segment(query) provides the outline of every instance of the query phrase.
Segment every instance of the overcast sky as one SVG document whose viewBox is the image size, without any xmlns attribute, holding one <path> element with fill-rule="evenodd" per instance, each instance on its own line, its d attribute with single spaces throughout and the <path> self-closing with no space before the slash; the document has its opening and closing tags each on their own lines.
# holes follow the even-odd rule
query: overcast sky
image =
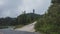
<svg viewBox="0 0 60 34">
<path fill-rule="evenodd" d="M 51 0 L 0 0 L 0 17 L 8 17 L 6 16 L 15 17 L 21 14 L 22 14 L 23 11 L 27 11 L 25 12 L 28 13 L 32 12 L 32 11 L 34 8 L 36 12 L 34 13 L 40 14 L 44 14 L 45 10 L 46 12 L 51 3 Z"/>
</svg>

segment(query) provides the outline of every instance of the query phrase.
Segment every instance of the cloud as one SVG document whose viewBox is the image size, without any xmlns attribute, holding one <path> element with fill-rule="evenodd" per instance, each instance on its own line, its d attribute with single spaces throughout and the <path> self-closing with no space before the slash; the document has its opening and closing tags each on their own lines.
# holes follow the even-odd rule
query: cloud
<svg viewBox="0 0 60 34">
<path fill-rule="evenodd" d="M 20 12 L 25 10 L 27 13 L 32 12 L 33 9 L 35 9 L 37 14 L 44 14 L 44 13 L 48 8 L 50 6 L 51 0 L 22 0 L 23 2 L 21 6 L 20 5 L 19 10 Z"/>
<path fill-rule="evenodd" d="M 17 8 L 20 4 L 20 0 L 0 0 L 1 1 L 3 2 L 0 2 L 5 4 L 2 4 L 4 5 L 0 4 L 0 17 L 8 17 L 6 16 L 15 17 L 18 15 L 18 8 Z"/>
<path fill-rule="evenodd" d="M 28 13 L 32 12 L 33 9 L 35 9 L 37 14 L 43 14 L 48 8 L 50 4 L 51 0 L 0 0 L 1 1 L 0 6 L 0 17 L 7 17 L 5 16 L 15 17 L 21 14 L 22 14 L 23 11 L 26 11 Z"/>
</svg>

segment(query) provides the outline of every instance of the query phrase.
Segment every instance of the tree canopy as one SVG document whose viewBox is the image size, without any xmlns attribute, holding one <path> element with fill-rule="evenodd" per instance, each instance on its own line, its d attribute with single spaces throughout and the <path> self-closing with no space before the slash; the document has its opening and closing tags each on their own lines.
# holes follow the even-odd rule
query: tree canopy
<svg viewBox="0 0 60 34">
<path fill-rule="evenodd" d="M 50 6 L 48 10 L 48 14 L 47 12 L 36 24 L 35 27 L 36 31 L 37 31 L 43 34 L 60 34 L 60 0 L 52 0 L 53 5 Z"/>
</svg>

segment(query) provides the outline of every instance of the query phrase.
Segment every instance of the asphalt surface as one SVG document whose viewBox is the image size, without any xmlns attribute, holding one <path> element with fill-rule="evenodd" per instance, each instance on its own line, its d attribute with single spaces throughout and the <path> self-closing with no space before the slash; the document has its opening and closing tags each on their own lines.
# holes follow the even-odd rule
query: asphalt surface
<svg viewBox="0 0 60 34">
<path fill-rule="evenodd" d="M 34 26 L 36 22 L 34 22 L 21 28 L 15 29 L 0 29 L 0 34 L 38 34 L 40 33 L 36 32 L 35 33 Z"/>
<path fill-rule="evenodd" d="M 4 29 L 0 29 L 0 34 L 40 34 L 36 32 L 30 32 L 22 31 L 10 30 Z"/>
</svg>

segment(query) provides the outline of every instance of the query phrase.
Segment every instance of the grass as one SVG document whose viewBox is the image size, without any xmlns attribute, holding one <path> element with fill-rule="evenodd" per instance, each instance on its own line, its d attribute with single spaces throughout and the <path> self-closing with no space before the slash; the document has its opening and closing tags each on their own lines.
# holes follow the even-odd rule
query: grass
<svg viewBox="0 0 60 34">
<path fill-rule="evenodd" d="M 15 29 L 23 27 L 25 25 L 17 25 L 16 24 Z"/>
</svg>

